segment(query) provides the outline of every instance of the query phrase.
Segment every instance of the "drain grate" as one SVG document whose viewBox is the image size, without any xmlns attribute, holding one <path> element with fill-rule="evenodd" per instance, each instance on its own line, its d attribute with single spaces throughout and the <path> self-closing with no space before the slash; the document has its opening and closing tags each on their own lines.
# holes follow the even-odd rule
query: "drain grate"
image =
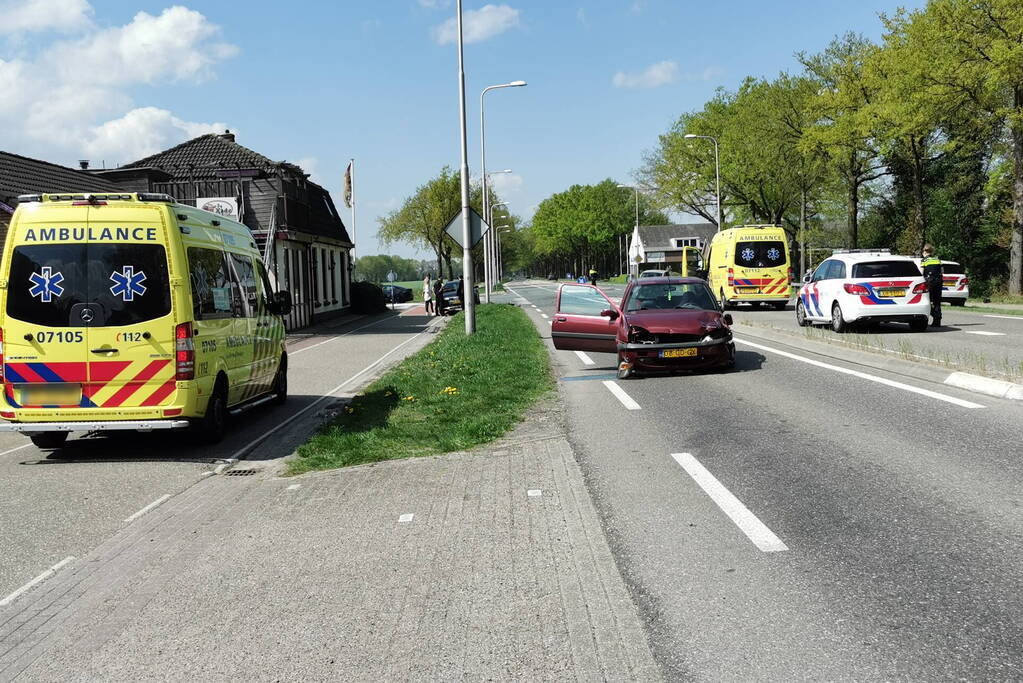
<svg viewBox="0 0 1023 683">
<path fill-rule="evenodd" d="M 253 469 L 233 469 L 224 473 L 224 476 L 251 476 L 257 474 L 259 470 Z"/>
</svg>

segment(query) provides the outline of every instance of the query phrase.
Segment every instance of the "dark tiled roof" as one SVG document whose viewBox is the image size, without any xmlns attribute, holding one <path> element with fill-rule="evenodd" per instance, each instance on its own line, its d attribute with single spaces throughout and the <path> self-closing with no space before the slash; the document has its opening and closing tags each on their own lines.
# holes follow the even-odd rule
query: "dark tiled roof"
<svg viewBox="0 0 1023 683">
<path fill-rule="evenodd" d="M 671 239 L 676 238 L 699 237 L 708 242 L 716 231 L 716 225 L 711 223 L 693 223 L 691 224 L 682 224 L 647 226 L 639 226 L 640 238 L 645 250 L 661 250 L 674 249 Z"/>
<path fill-rule="evenodd" d="M 0 151 L 0 201 L 13 205 L 19 194 L 59 192 L 111 192 L 123 191 L 122 187 L 111 181 L 86 172 L 7 152 Z"/>
<path fill-rule="evenodd" d="M 279 170 L 299 176 L 305 175 L 300 167 L 286 162 L 276 162 L 246 147 L 223 135 L 210 133 L 194 138 L 169 149 L 123 166 L 122 168 L 153 167 L 164 169 L 179 177 L 185 175 L 197 179 L 214 178 L 218 169 L 257 169 L 271 175 Z"/>
</svg>

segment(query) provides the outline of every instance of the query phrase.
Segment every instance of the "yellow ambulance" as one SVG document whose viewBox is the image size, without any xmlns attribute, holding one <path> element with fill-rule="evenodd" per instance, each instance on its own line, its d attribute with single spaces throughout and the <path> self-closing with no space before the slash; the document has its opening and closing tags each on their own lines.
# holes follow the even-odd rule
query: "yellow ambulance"
<svg viewBox="0 0 1023 683">
<path fill-rule="evenodd" d="M 291 309 L 290 294 L 274 292 L 248 227 L 229 219 L 179 203 L 160 193 L 23 195 L 10 223 L 0 266 L 0 361 L 4 396 L 0 403 L 0 430 L 26 433 L 39 448 L 60 448 L 71 431 L 190 429 L 207 443 L 222 439 L 228 415 L 264 402 L 284 402 L 287 394 L 287 362 L 283 316 Z"/>
<path fill-rule="evenodd" d="M 748 225 L 723 230 L 715 233 L 706 250 L 705 260 L 708 283 L 724 308 L 738 303 L 769 304 L 780 310 L 784 309 L 789 300 L 792 275 L 787 237 L 783 227 L 771 225 Z"/>
</svg>

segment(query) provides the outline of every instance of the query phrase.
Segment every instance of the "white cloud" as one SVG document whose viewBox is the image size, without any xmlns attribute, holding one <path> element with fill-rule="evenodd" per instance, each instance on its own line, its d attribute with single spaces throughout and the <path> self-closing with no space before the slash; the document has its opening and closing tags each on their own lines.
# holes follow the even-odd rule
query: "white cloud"
<svg viewBox="0 0 1023 683">
<path fill-rule="evenodd" d="M 176 5 L 155 16 L 140 11 L 125 26 L 97 29 L 89 23 L 82 38 L 60 40 L 23 59 L 0 62 L 0 129 L 7 149 L 55 160 L 91 157 L 126 163 L 204 133 L 223 130 L 224 123 L 189 122 L 164 109 L 137 105 L 127 93 L 129 86 L 175 82 L 195 82 L 213 78 L 216 63 L 237 53 L 237 48 L 219 40 L 220 29 L 199 13 Z M 92 10 L 87 3 L 68 0 L 29 0 L 18 7 L 82 8 L 79 16 Z"/>
<path fill-rule="evenodd" d="M 716 79 L 723 75 L 725 72 L 722 67 L 714 66 L 705 67 L 699 74 L 691 75 L 693 74 L 688 75 L 688 80 L 695 80 L 708 81 Z"/>
<path fill-rule="evenodd" d="M 463 13 L 463 41 L 467 44 L 484 41 L 519 25 L 519 10 L 514 9 L 507 5 L 494 5 L 488 4 L 478 10 L 470 10 Z M 434 38 L 439 45 L 457 42 L 457 19 L 453 17 L 433 29 Z"/>
<path fill-rule="evenodd" d="M 77 41 L 59 44 L 47 54 L 46 61 L 54 71 L 70 82 L 86 74 L 90 83 L 116 85 L 135 83 L 155 84 L 166 81 L 201 81 L 211 77 L 213 64 L 237 54 L 236 46 L 213 41 L 221 30 L 199 13 L 176 5 L 155 16 L 141 11 L 125 26 L 101 30 Z"/>
<path fill-rule="evenodd" d="M 519 192 L 523 185 L 523 179 L 521 175 L 513 174 L 495 174 L 489 176 L 489 183 L 498 195 L 505 196 Z"/>
<path fill-rule="evenodd" d="M 14 34 L 52 30 L 68 33 L 92 28 L 91 14 L 92 8 L 87 0 L 0 0 L 0 34 Z"/>
<path fill-rule="evenodd" d="M 419 5 L 426 8 L 430 9 L 434 9 L 443 8 L 450 6 L 452 0 L 417 0 Z"/>
<path fill-rule="evenodd" d="M 223 122 L 201 123 L 184 121 L 166 110 L 153 107 L 143 107 L 131 110 L 121 117 L 91 128 L 84 145 L 84 152 L 94 158 L 101 158 L 123 163 L 141 158 L 163 150 L 178 142 L 212 132 L 221 132 L 227 127 Z"/>
<path fill-rule="evenodd" d="M 614 86 L 622 88 L 654 88 L 677 81 L 679 68 L 677 62 L 671 60 L 667 60 L 653 64 L 640 72 L 627 73 L 619 70 L 614 76 L 612 82 Z"/>
<path fill-rule="evenodd" d="M 319 184 L 323 184 L 320 179 L 319 162 L 319 158 L 308 156 L 310 157 L 303 157 L 289 162 L 301 167 L 309 176 L 312 181 Z"/>
<path fill-rule="evenodd" d="M 646 6 L 646 0 L 633 0 L 630 6 L 630 12 L 637 14 L 643 12 Z"/>
</svg>

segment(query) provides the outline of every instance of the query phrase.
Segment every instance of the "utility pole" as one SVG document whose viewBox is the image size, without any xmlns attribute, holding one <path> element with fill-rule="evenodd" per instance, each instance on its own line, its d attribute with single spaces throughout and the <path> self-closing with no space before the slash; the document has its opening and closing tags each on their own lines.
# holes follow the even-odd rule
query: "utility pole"
<svg viewBox="0 0 1023 683">
<path fill-rule="evenodd" d="M 463 241 L 463 309 L 465 313 L 465 335 L 474 334 L 476 328 L 475 311 L 475 292 L 472 253 L 470 214 L 469 171 L 467 157 L 467 133 L 463 41 L 462 10 L 462 0 L 457 0 L 457 45 L 458 55 L 461 164 L 460 169 Z"/>
</svg>

